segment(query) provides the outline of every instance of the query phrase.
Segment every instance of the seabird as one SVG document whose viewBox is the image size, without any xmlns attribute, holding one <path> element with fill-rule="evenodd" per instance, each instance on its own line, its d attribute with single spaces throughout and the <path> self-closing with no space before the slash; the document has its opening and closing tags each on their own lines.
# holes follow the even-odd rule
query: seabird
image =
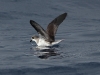
<svg viewBox="0 0 100 75">
<path fill-rule="evenodd" d="M 34 26 L 34 29 L 38 32 L 39 36 L 32 36 L 30 42 L 35 41 L 38 46 L 52 46 L 57 44 L 63 40 L 57 40 L 56 42 L 55 37 L 55 35 L 57 31 L 58 26 L 61 24 L 66 17 L 67 15 L 67 13 L 64 13 L 62 14 L 57 17 L 52 21 L 51 21 L 47 27 L 47 30 L 44 30 L 39 24 L 32 20 L 30 20 L 30 24 L 31 24 L 33 28 Z"/>
</svg>

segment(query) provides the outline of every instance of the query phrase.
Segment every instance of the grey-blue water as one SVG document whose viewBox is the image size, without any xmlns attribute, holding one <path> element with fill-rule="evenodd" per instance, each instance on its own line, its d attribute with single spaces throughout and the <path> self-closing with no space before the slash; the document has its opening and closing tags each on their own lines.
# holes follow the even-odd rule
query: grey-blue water
<svg viewBox="0 0 100 75">
<path fill-rule="evenodd" d="M 100 75 L 100 0 L 42 0 L 44 1 L 38 0 L 0 0 L 0 75 Z M 29 42 L 32 35 L 37 34 L 37 33 L 34 28 L 33 29 L 29 22 L 31 19 L 35 21 L 40 24 L 40 25 L 46 29 L 47 25 L 56 17 L 65 12 L 69 13 L 67 17 L 64 21 L 59 27 L 56 35 L 56 39 L 65 39 L 64 41 L 60 43 L 58 47 L 53 49 L 49 50 L 40 51 L 35 49 L 36 45 L 34 42 L 32 44 Z"/>
</svg>

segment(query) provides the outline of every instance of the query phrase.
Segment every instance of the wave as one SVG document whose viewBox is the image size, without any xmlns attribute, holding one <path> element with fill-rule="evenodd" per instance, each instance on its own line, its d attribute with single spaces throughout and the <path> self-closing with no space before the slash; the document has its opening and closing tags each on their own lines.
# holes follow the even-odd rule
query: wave
<svg viewBox="0 0 100 75">
<path fill-rule="evenodd" d="M 96 62 L 90 62 L 86 63 L 79 63 L 75 65 L 67 66 L 57 66 L 46 68 L 41 68 L 37 69 L 33 68 L 23 68 L 9 69 L 1 69 L 0 71 L 0 75 L 89 75 L 87 74 L 91 75 L 95 75 L 100 74 L 100 70 L 99 72 L 100 68 L 100 63 Z"/>
</svg>

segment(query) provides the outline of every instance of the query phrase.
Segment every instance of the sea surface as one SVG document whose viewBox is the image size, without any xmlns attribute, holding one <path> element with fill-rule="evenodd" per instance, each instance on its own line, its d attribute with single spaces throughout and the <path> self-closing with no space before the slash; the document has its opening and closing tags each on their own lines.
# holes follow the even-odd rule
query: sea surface
<svg viewBox="0 0 100 75">
<path fill-rule="evenodd" d="M 100 0 L 42 0 L 44 1 L 38 0 L 0 0 L 0 75 L 100 75 Z M 67 17 L 66 18 L 61 25 L 60 25 L 56 34 L 56 39 L 65 39 L 58 46 L 48 49 L 40 50 L 35 47 L 37 46 L 35 42 L 30 43 L 30 37 L 34 35 L 38 35 L 34 28 L 30 25 L 29 20 L 33 20 L 40 24 L 45 30 L 47 26 L 54 18 L 55 18 L 61 14 L 66 13 L 64 12 L 68 13 Z"/>
</svg>

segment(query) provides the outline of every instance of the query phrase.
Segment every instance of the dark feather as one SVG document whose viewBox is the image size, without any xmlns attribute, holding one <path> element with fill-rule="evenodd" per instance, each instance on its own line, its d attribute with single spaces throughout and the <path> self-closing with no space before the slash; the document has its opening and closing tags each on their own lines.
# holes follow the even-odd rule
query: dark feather
<svg viewBox="0 0 100 75">
<path fill-rule="evenodd" d="M 61 24 L 66 17 L 67 15 L 67 13 L 64 13 L 60 15 L 51 22 L 49 24 L 47 28 L 47 32 L 49 36 L 49 38 L 51 38 L 54 42 L 55 40 L 55 35 L 57 31 L 58 26 Z"/>
<path fill-rule="evenodd" d="M 32 27 L 34 27 L 36 31 L 40 34 L 48 41 L 49 37 L 47 33 L 39 24 L 32 20 L 30 20 L 30 25 L 31 23 Z"/>
</svg>

